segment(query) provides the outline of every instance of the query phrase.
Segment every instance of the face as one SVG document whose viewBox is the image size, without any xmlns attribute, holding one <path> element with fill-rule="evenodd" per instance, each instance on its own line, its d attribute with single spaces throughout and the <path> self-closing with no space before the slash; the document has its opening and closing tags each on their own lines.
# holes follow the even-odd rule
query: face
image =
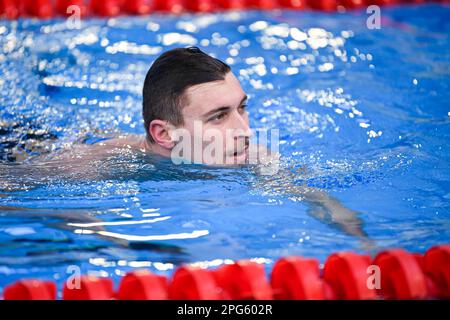
<svg viewBox="0 0 450 320">
<path fill-rule="evenodd" d="M 251 135 L 248 114 L 246 110 L 247 102 L 247 97 L 240 84 L 238 79 L 234 76 L 232 72 L 228 72 L 224 80 L 205 83 L 191 87 L 185 91 L 186 103 L 182 110 L 184 121 L 183 129 L 190 133 L 192 140 L 191 158 L 198 155 L 200 148 L 202 152 L 202 163 L 209 164 L 245 164 L 248 160 L 249 139 Z"/>
</svg>

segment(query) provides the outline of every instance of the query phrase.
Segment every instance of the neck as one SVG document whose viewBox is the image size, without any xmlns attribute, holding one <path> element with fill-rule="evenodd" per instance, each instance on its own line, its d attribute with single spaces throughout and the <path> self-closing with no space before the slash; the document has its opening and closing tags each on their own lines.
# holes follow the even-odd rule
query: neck
<svg viewBox="0 0 450 320">
<path fill-rule="evenodd" d="M 146 152 L 156 154 L 161 156 L 170 158 L 171 154 L 171 150 L 164 148 L 159 145 L 155 143 L 150 142 L 148 138 L 146 137 L 145 137 L 143 142 L 142 143 L 142 147 Z"/>
</svg>

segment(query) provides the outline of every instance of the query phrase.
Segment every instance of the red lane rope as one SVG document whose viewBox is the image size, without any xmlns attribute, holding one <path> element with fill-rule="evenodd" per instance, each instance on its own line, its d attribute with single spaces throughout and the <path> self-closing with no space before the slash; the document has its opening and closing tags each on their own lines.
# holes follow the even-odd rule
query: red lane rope
<svg viewBox="0 0 450 320">
<path fill-rule="evenodd" d="M 411 253 L 401 249 L 391 249 L 380 252 L 374 259 L 367 255 L 362 255 L 351 252 L 342 252 L 330 254 L 321 271 L 318 260 L 294 256 L 280 258 L 274 265 L 268 281 L 265 271 L 264 265 L 248 260 L 242 260 L 211 270 L 185 265 L 177 268 L 170 279 L 164 276 L 154 274 L 147 270 L 130 271 L 121 280 L 116 292 L 111 278 L 99 278 L 91 276 L 81 276 L 78 287 L 67 281 L 62 289 L 62 299 L 67 300 L 163 300 L 167 299 L 206 300 L 222 300 L 235 299 L 268 300 L 272 299 L 285 300 L 343 300 L 347 299 L 358 300 L 393 299 L 450 299 L 450 245 L 441 245 L 430 248 L 424 255 Z M 4 288 L 4 300 L 56 300 L 57 288 L 55 282 L 33 279 L 22 279 Z"/>
<path fill-rule="evenodd" d="M 373 4 L 381 6 L 397 4 L 418 3 L 431 2 L 426 0 L 0 0 L 0 17 L 11 19 L 16 19 L 20 17 L 35 17 L 43 19 L 61 16 L 68 16 L 73 14 L 73 10 L 67 9 L 74 5 L 81 9 L 81 16 L 99 16 L 110 17 L 122 14 L 136 15 L 149 14 L 153 12 L 167 12 L 171 13 L 194 12 L 213 12 L 234 9 L 244 10 L 247 9 L 255 9 L 270 10 L 280 8 L 285 8 L 301 10 L 308 9 L 327 11 L 335 11 L 340 8 L 351 9 L 361 8 Z M 436 2 L 449 3 L 449 0 L 437 0 Z"/>
</svg>

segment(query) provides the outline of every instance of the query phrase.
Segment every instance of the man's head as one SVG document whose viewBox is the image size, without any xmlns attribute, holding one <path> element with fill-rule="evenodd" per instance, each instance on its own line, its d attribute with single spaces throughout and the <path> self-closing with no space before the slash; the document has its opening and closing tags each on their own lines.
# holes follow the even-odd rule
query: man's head
<svg viewBox="0 0 450 320">
<path fill-rule="evenodd" d="M 173 49 L 162 54 L 153 64 L 147 74 L 143 90 L 143 112 L 144 122 L 148 139 L 154 148 L 168 155 L 177 143 L 175 129 L 182 129 L 190 134 L 192 138 L 192 147 L 200 145 L 203 151 L 212 140 L 208 133 L 222 134 L 223 142 L 223 161 L 231 160 L 236 163 L 244 163 L 247 155 L 248 140 L 251 134 L 249 126 L 248 115 L 245 109 L 247 97 L 238 80 L 232 73 L 228 65 L 204 53 L 195 47 Z"/>
</svg>

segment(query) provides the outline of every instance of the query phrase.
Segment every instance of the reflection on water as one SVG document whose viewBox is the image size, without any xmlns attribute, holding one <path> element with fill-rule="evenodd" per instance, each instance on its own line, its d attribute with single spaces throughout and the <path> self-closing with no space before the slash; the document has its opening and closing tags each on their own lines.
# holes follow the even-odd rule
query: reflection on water
<svg viewBox="0 0 450 320">
<path fill-rule="evenodd" d="M 192 262 L 201 266 L 214 267 L 234 259 L 251 258 L 258 262 L 270 264 L 280 256 L 295 254 L 324 258 L 332 252 L 340 250 L 370 251 L 383 247 L 401 247 L 420 252 L 432 245 L 450 240 L 449 175 L 449 72 L 449 8 L 437 5 L 417 7 L 387 8 L 383 11 L 386 24 L 380 31 L 365 29 L 365 12 L 333 15 L 307 12 L 247 12 L 211 15 L 161 16 L 85 20 L 81 30 L 69 30 L 63 21 L 0 21 L 0 287 L 18 277 L 65 278 L 67 266 L 74 264 L 102 276 L 121 276 L 128 270 L 144 267 L 167 274 L 179 263 Z M 170 48 L 194 44 L 229 63 L 249 96 L 250 118 L 254 128 L 279 128 L 283 171 L 276 177 L 259 177 L 253 167 L 220 169 L 201 166 L 174 166 L 170 161 L 125 148 L 115 148 L 101 154 L 90 151 L 93 144 L 119 134 L 143 134 L 140 95 L 145 74 L 152 61 L 162 52 Z M 309 203 L 305 197 L 304 186 L 326 190 L 335 209 Z M 366 236 L 374 242 L 360 242 Z"/>
</svg>

